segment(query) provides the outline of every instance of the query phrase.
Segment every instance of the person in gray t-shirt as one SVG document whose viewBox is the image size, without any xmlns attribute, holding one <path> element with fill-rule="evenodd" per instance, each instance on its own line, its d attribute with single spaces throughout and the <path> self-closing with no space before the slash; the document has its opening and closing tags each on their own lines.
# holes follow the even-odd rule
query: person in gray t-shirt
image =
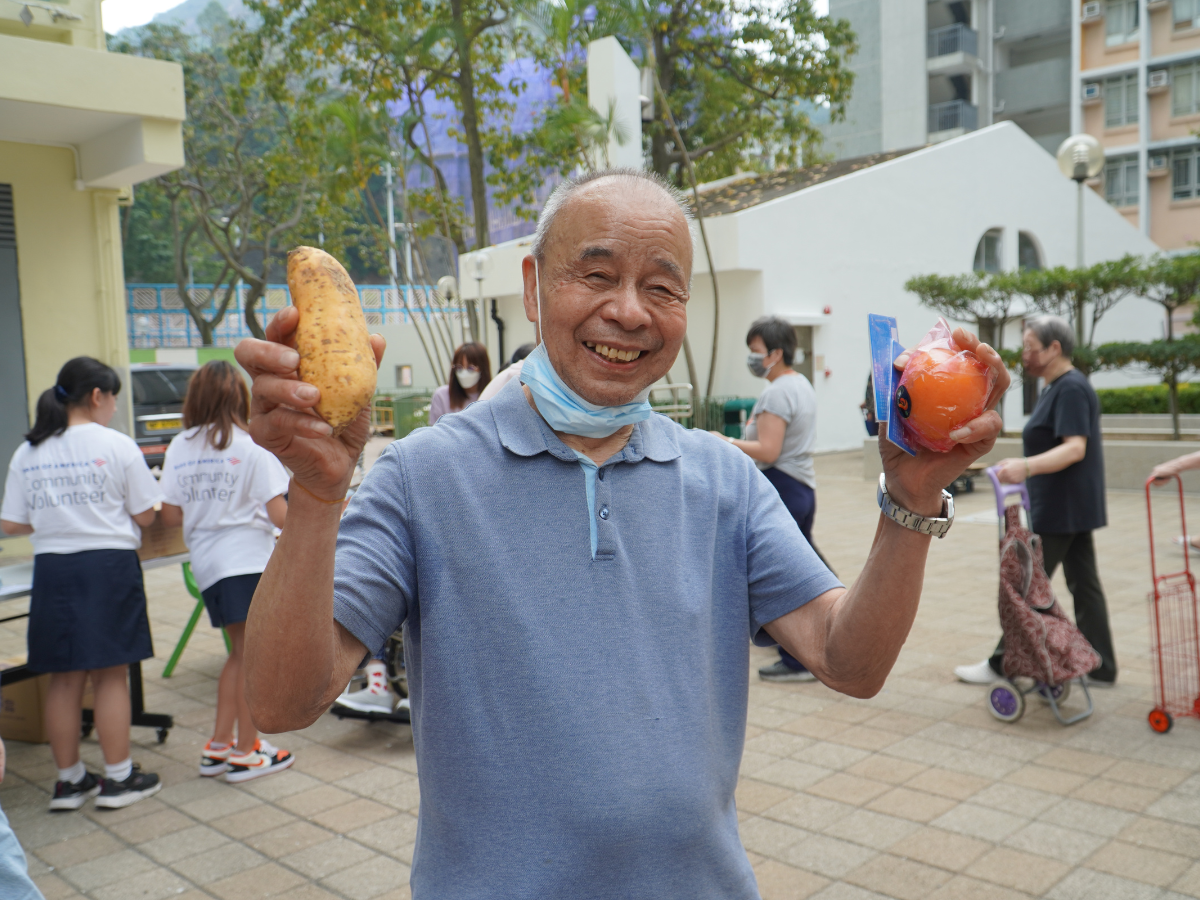
<svg viewBox="0 0 1200 900">
<path fill-rule="evenodd" d="M 815 434 L 817 403 L 814 389 L 806 377 L 792 369 L 797 349 L 794 328 L 782 318 L 762 317 L 751 325 L 746 339 L 749 349 L 748 366 L 754 375 L 765 378 L 768 384 L 760 396 L 746 425 L 743 439 L 733 439 L 720 435 L 746 453 L 774 486 L 808 542 L 813 546 L 812 529 L 815 513 L 815 471 L 812 456 Z M 781 660 L 758 671 L 762 679 L 772 681 L 811 681 L 815 676 L 795 658 L 780 647 Z"/>
</svg>

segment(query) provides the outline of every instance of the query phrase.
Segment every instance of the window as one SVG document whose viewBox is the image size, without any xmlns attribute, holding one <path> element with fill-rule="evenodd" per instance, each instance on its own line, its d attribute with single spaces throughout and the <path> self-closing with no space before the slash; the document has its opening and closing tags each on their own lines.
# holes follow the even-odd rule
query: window
<svg viewBox="0 0 1200 900">
<path fill-rule="evenodd" d="M 1182 30 L 1200 27 L 1200 0 L 1173 0 L 1173 22 L 1175 30 Z"/>
<path fill-rule="evenodd" d="M 1139 97 L 1137 72 L 1111 77 L 1106 79 L 1104 95 L 1105 103 L 1105 128 L 1113 128 L 1138 123 L 1138 105 Z"/>
<path fill-rule="evenodd" d="M 1138 36 L 1138 0 L 1108 0 L 1105 13 L 1106 29 L 1106 44 L 1110 46 L 1119 45 L 1136 40 Z"/>
<path fill-rule="evenodd" d="M 1002 233 L 1000 229 L 993 229 L 985 233 L 978 243 L 973 266 L 974 270 L 979 272 L 995 273 L 1001 271 L 1001 239 Z"/>
<path fill-rule="evenodd" d="M 1110 204 L 1116 207 L 1134 206 L 1138 204 L 1140 183 L 1137 156 L 1128 156 L 1110 159 L 1106 163 L 1104 172 L 1105 198 Z"/>
<path fill-rule="evenodd" d="M 1021 270 L 1039 270 L 1043 268 L 1039 249 L 1036 240 L 1029 233 L 1021 231 L 1018 237 L 1018 265 Z"/>
<path fill-rule="evenodd" d="M 1172 116 L 1182 116 L 1194 114 L 1200 111 L 1200 61 L 1194 61 L 1189 63 L 1173 66 L 1171 70 L 1171 80 Z"/>
<path fill-rule="evenodd" d="M 1200 161 L 1200 146 L 1173 151 L 1172 156 L 1172 199 L 1177 200 L 1189 199 L 1200 195 L 1200 191 L 1197 190 L 1198 172 L 1197 166 Z"/>
</svg>

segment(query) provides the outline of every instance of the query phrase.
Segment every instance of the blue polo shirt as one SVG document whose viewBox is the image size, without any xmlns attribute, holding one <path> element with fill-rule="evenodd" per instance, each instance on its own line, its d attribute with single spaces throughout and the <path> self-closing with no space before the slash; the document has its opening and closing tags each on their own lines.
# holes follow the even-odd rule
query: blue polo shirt
<svg viewBox="0 0 1200 900">
<path fill-rule="evenodd" d="M 806 542 L 775 490 L 744 453 L 702 431 L 688 431 L 658 414 L 635 426 L 627 446 L 598 469 L 591 512 L 579 460 L 532 409 L 516 381 L 496 396 L 389 445 L 355 494 L 338 533 L 334 617 L 372 651 L 402 624 L 421 797 L 411 882 L 415 900 L 497 900 L 501 898 L 757 898 L 754 874 L 739 840 L 734 798 L 746 722 L 750 642 L 770 644 L 762 626 L 839 585 Z M 597 552 L 591 552 L 590 524 L 594 518 Z"/>
</svg>

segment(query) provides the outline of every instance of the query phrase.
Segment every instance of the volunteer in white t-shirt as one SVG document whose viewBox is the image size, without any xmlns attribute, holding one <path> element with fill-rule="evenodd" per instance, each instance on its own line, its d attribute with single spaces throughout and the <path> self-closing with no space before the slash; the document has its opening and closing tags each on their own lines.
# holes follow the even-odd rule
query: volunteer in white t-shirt
<svg viewBox="0 0 1200 900">
<path fill-rule="evenodd" d="M 204 776 L 225 775 L 226 781 L 241 782 L 290 767 L 295 757 L 259 738 L 245 702 L 242 670 L 245 624 L 255 589 L 274 547 L 274 527 L 284 526 L 288 474 L 276 457 L 256 445 L 246 431 L 251 399 L 245 382 L 234 367 L 225 361 L 211 361 L 196 371 L 190 379 L 183 411 L 184 430 L 170 442 L 163 465 L 162 486 L 164 494 L 163 521 L 169 526 L 182 524 L 192 569 L 214 627 L 224 627 L 232 648 L 219 679 L 215 729 L 202 754 L 199 773 Z"/>
<path fill-rule="evenodd" d="M 130 701 L 126 677 L 127 665 L 153 656 L 141 568 L 136 550 L 141 545 L 141 528 L 152 524 L 161 494 L 136 444 L 129 436 L 106 427 L 114 415 L 121 382 L 115 371 L 93 358 L 79 356 L 62 366 L 55 385 L 39 397 L 35 424 L 11 459 L 0 516 L 0 529 L 6 534 L 29 534 L 36 554 L 28 631 L 28 667 L 51 675 L 45 705 L 46 726 L 58 774 L 50 810 L 76 810 L 95 795 L 97 808 L 122 808 L 160 790 L 158 775 L 142 772 L 130 761 Z M 82 696 L 89 674 L 94 687 L 96 728 L 105 760 L 104 779 L 86 771 L 79 755 Z"/>
</svg>

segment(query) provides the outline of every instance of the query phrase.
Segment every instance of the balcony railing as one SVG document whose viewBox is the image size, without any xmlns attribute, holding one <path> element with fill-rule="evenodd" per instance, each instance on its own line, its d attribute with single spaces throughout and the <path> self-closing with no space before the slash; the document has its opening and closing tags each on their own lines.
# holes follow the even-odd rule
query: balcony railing
<svg viewBox="0 0 1200 900">
<path fill-rule="evenodd" d="M 978 56 L 978 36 L 975 31 L 960 23 L 955 24 L 930 31 L 927 36 L 927 57 L 931 59 L 956 53 L 962 53 L 973 56 Z"/>
<path fill-rule="evenodd" d="M 977 127 L 978 119 L 978 111 L 976 107 L 963 100 L 954 100 L 946 102 L 934 104 L 929 107 L 928 130 L 930 134 L 961 128 L 965 131 L 971 131 Z"/>
</svg>

